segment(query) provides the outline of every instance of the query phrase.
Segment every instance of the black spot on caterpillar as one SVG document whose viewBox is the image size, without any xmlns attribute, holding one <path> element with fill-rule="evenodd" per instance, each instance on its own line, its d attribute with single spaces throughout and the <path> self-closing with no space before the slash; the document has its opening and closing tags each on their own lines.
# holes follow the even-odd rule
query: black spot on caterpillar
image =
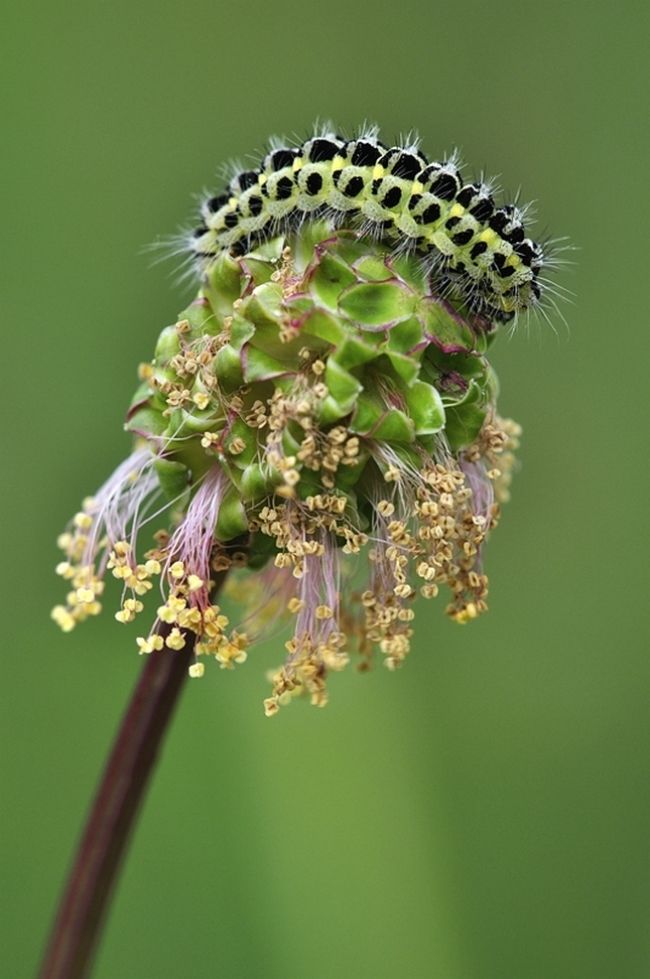
<svg viewBox="0 0 650 979">
<path fill-rule="evenodd" d="M 349 229 L 389 243 L 396 251 L 417 253 L 426 264 L 433 290 L 458 298 L 472 313 L 503 322 L 523 311 L 540 305 L 543 289 L 540 273 L 546 262 L 542 246 L 525 236 L 523 210 L 512 204 L 496 207 L 489 183 L 463 181 L 456 159 L 430 163 L 416 145 L 386 147 L 372 128 L 349 140 L 325 130 L 296 146 L 275 146 L 263 159 L 258 168 L 238 172 L 231 180 L 227 192 L 206 199 L 201 208 L 201 224 L 191 237 L 189 247 L 203 271 L 223 251 L 240 255 L 272 236 L 288 233 L 310 218 L 328 218 L 333 227 Z"/>
</svg>

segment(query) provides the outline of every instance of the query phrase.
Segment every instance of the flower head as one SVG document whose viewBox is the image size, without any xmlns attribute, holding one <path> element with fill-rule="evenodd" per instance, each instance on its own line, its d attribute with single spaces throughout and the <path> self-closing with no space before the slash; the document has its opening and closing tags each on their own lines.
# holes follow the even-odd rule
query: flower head
<svg viewBox="0 0 650 979">
<path fill-rule="evenodd" d="M 377 652 L 391 670 L 400 667 L 410 648 L 416 596 L 432 598 L 445 591 L 448 615 L 465 623 L 485 611 L 488 581 L 483 569 L 483 546 L 506 496 L 520 429 L 497 415 L 497 382 L 487 359 L 495 323 L 462 299 L 450 302 L 428 263 L 377 236 L 322 216 L 232 252 L 225 248 L 206 262 L 197 299 L 160 335 L 152 362 L 140 367 L 140 383 L 125 423 L 137 441 L 134 452 L 82 508 L 59 541 L 65 557 L 56 570 L 70 586 L 66 602 L 53 610 L 53 617 L 65 631 L 98 612 L 106 573 L 121 581 L 124 594 L 115 618 L 126 624 L 140 616 L 153 585 L 162 591 L 154 629 L 136 640 L 141 654 L 184 647 L 188 632 L 196 634 L 196 656 L 213 657 L 223 670 L 244 662 L 250 644 L 280 612 L 294 621 L 284 664 L 274 672 L 265 710 L 271 716 L 296 693 L 307 693 L 316 706 L 326 703 L 326 674 L 342 669 L 353 655 L 366 669 Z M 210 598 L 215 575 L 232 568 L 230 591 L 248 607 L 237 630 Z M 145 524 L 157 531 L 144 551 L 140 548 Z M 190 668 L 191 676 L 203 675 L 203 658 Z M 165 529 L 154 523 L 167 513 Z"/>
</svg>

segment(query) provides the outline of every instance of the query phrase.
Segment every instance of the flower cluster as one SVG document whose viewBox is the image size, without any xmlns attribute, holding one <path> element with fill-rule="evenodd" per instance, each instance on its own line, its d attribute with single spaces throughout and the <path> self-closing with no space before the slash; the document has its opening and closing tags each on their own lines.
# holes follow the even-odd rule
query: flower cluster
<svg viewBox="0 0 650 979">
<path fill-rule="evenodd" d="M 494 325 L 462 308 L 453 308 L 432 290 L 421 262 L 408 255 L 394 255 L 384 244 L 318 220 L 236 258 L 223 252 L 209 265 L 196 300 L 160 336 L 152 362 L 140 367 L 140 384 L 126 419 L 137 448 L 77 515 L 59 541 L 65 557 L 56 570 L 70 584 L 66 604 L 55 607 L 53 617 L 66 632 L 100 609 L 105 575 L 110 572 L 123 586 L 117 620 L 128 624 L 142 612 L 146 595 L 156 585 L 163 594 L 152 631 L 136 640 L 141 653 L 183 648 L 193 633 L 195 658 L 190 675 L 203 675 L 205 657 L 214 657 L 223 669 L 245 661 L 250 643 L 282 612 L 295 621 L 284 664 L 275 671 L 265 709 L 270 716 L 297 693 L 307 693 L 316 706 L 326 703 L 326 674 L 343 668 L 354 653 L 364 669 L 377 651 L 391 670 L 399 667 L 410 649 L 416 595 L 433 599 L 443 587 L 449 592 L 447 611 L 458 622 L 468 622 L 486 609 L 488 582 L 482 566 L 483 544 L 506 497 L 520 429 L 496 413 L 496 378 L 486 358 Z M 230 569 L 229 588 L 245 602 L 244 628 L 234 629 L 212 599 L 214 579 Z M 150 547 L 142 552 L 138 538 L 165 511 L 168 525 L 150 534 Z"/>
</svg>

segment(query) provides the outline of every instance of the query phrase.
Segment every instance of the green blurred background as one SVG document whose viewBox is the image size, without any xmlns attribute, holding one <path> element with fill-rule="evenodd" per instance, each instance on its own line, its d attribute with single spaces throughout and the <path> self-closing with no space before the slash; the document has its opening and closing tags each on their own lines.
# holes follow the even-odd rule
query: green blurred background
<svg viewBox="0 0 650 979">
<path fill-rule="evenodd" d="M 444 620 L 443 601 L 420 609 L 417 644 L 404 671 L 335 676 L 326 711 L 295 704 L 271 722 L 262 713 L 266 669 L 280 658 L 274 644 L 261 647 L 232 675 L 214 669 L 186 690 L 137 830 L 97 961 L 95 979 L 406 977 L 410 979 L 635 979 L 650 975 L 649 756 L 647 612 L 647 550 L 642 543 L 647 504 L 647 230 L 641 214 L 648 197 L 647 19 L 638 3 L 343 3 L 188 3 L 71 1 L 21 4 L 3 15 L 5 139 L 0 165 L 3 202 L 3 573 L 2 975 L 11 979 L 32 974 L 100 766 L 141 665 L 128 630 L 106 616 L 64 637 L 48 619 L 62 586 L 53 574 L 56 536 L 72 513 L 129 449 L 121 423 L 140 362 L 190 294 L 140 247 L 173 230 L 193 212 L 193 192 L 215 185 L 218 164 L 261 147 L 269 133 L 305 133 L 316 117 L 333 117 L 343 128 L 373 118 L 387 138 L 416 127 L 432 157 L 458 145 L 471 167 L 499 175 L 504 186 L 538 202 L 539 227 L 575 242 L 574 265 L 558 278 L 577 295 L 553 331 L 543 322 L 497 343 L 493 355 L 502 383 L 502 410 L 522 422 L 525 439 L 513 499 L 488 550 L 492 611 L 466 629 Z"/>
</svg>

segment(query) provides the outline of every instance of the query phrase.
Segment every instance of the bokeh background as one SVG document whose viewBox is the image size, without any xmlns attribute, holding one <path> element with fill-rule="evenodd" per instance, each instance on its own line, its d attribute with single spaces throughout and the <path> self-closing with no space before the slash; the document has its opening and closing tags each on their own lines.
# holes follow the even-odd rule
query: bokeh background
<svg viewBox="0 0 650 979">
<path fill-rule="evenodd" d="M 173 320 L 190 293 L 140 248 L 173 230 L 193 212 L 193 192 L 217 183 L 218 164 L 262 147 L 269 133 L 305 133 L 316 117 L 333 117 L 343 128 L 373 118 L 388 138 L 416 127 L 432 157 L 459 145 L 467 162 L 537 202 L 540 229 L 567 236 L 578 247 L 560 281 L 576 295 L 560 317 L 500 339 L 494 350 L 505 412 L 522 422 L 525 438 L 512 501 L 487 553 L 492 586 L 490 615 L 463 629 L 445 620 L 442 601 L 420 609 L 417 644 L 404 671 L 335 676 L 326 711 L 296 703 L 271 722 L 262 713 L 266 669 L 280 659 L 274 643 L 260 648 L 232 675 L 213 669 L 186 689 L 132 845 L 94 972 L 96 979 L 289 979 L 347 977 L 427 979 L 641 979 L 650 975 L 649 680 L 647 632 L 647 306 L 648 90 L 644 88 L 648 19 L 641 4 L 426 2 L 233 3 L 74 0 L 15 4 L 3 20 L 2 280 L 2 640 L 2 976 L 32 975 L 100 767 L 140 666 L 130 633 L 108 615 L 64 637 L 47 618 L 62 584 L 53 575 L 56 536 L 83 497 L 98 485 L 129 448 L 121 425 L 139 361 L 148 359 L 160 327 Z"/>
</svg>

